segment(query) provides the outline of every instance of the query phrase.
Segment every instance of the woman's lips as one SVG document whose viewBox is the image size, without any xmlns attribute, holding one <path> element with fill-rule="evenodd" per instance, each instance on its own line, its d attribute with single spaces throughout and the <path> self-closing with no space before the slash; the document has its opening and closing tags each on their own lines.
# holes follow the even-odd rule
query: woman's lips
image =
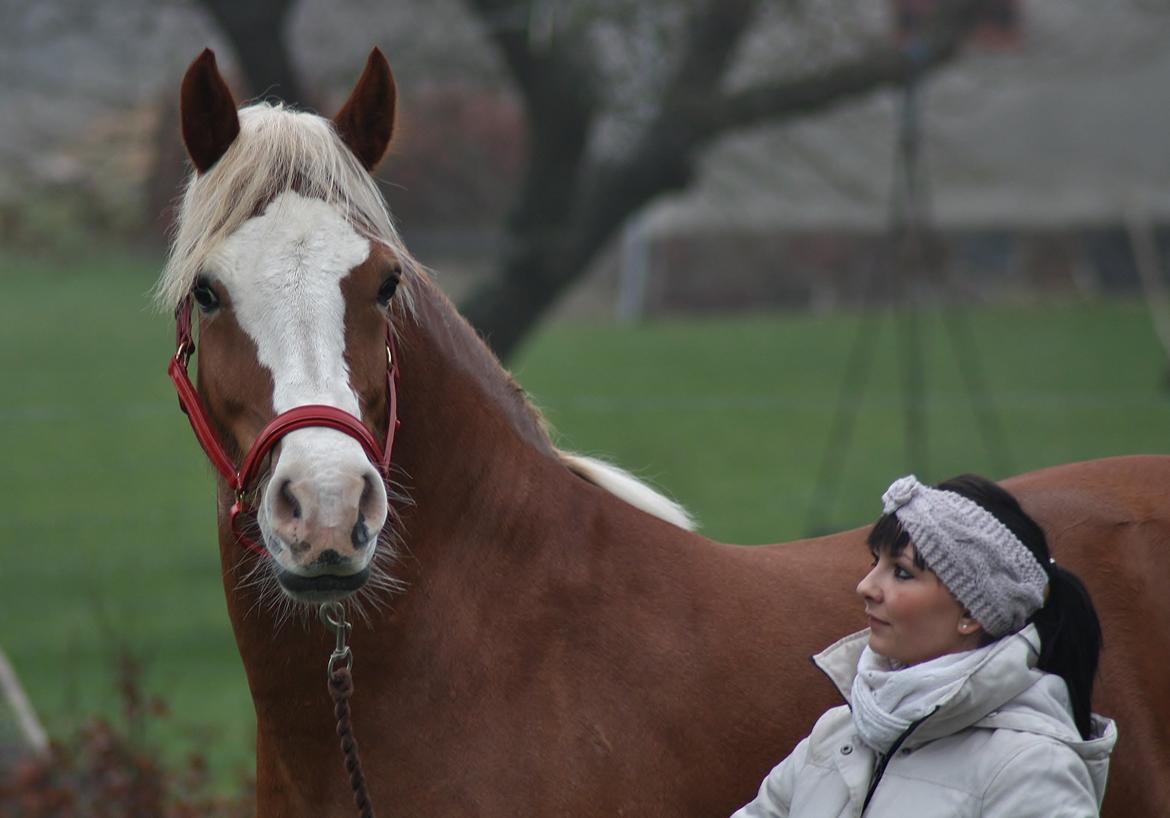
<svg viewBox="0 0 1170 818">
<path fill-rule="evenodd" d="M 871 614 L 867 614 L 867 618 L 869 622 L 871 628 L 875 626 L 884 626 L 888 627 L 889 623 L 876 617 Z"/>
</svg>

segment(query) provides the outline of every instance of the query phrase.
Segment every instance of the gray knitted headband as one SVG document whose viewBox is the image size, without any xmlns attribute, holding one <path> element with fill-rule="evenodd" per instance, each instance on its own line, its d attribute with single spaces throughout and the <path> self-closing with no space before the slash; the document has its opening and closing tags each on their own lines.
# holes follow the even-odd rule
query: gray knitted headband
<svg viewBox="0 0 1170 818">
<path fill-rule="evenodd" d="M 882 496 L 884 513 L 895 514 L 918 553 L 940 580 L 991 636 L 996 637 L 1020 630 L 1030 616 L 1043 605 L 1048 581 L 1046 573 L 1031 551 L 997 518 L 978 504 L 956 493 L 930 488 L 911 475 L 897 479 Z"/>
</svg>

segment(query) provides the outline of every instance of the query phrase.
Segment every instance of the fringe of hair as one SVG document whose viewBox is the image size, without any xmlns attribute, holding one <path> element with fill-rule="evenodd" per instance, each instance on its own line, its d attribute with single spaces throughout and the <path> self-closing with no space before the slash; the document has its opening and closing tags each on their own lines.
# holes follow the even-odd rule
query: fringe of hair
<svg viewBox="0 0 1170 818">
<path fill-rule="evenodd" d="M 362 235 L 387 245 L 397 256 L 405 272 L 399 294 L 410 312 L 409 282 L 422 269 L 403 244 L 376 182 L 345 145 L 328 119 L 263 101 L 239 110 L 240 134 L 209 172 L 190 174 L 180 203 L 167 264 L 152 294 L 161 309 L 174 310 L 190 290 L 206 262 L 222 242 L 281 193 L 292 190 L 337 207 Z"/>
</svg>

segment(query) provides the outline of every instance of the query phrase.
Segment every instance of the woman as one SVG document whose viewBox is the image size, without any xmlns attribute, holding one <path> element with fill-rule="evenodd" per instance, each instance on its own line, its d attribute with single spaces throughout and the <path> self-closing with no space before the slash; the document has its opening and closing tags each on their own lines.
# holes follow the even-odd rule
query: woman
<svg viewBox="0 0 1170 818">
<path fill-rule="evenodd" d="M 738 810 L 732 818 L 839 816 L 1002 816 L 1012 818 L 1097 815 L 1104 792 L 1109 756 L 1117 737 L 1113 722 L 1090 713 L 1090 699 L 1101 643 L 1100 625 L 1082 582 L 1051 560 L 1044 534 L 1010 494 L 986 479 L 968 475 L 929 488 L 910 476 L 895 481 L 883 496 L 884 513 L 868 536 L 874 566 L 858 585 L 871 628 L 843 639 L 813 658 L 848 702 L 823 714 L 808 737 L 766 777 L 755 800 Z"/>
</svg>

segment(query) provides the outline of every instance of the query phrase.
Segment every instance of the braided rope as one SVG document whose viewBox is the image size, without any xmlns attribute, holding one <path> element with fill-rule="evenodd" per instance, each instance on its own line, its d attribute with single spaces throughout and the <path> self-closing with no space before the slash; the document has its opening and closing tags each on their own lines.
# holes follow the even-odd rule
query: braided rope
<svg viewBox="0 0 1170 818">
<path fill-rule="evenodd" d="M 357 742 L 352 732 L 350 717 L 349 698 L 353 691 L 353 683 L 350 669 L 343 665 L 332 671 L 328 685 L 330 694 L 335 704 L 335 713 L 337 720 L 337 732 L 345 761 L 344 765 L 354 794 L 354 802 L 362 818 L 374 818 L 374 812 L 367 790 L 358 750 Z"/>
</svg>

